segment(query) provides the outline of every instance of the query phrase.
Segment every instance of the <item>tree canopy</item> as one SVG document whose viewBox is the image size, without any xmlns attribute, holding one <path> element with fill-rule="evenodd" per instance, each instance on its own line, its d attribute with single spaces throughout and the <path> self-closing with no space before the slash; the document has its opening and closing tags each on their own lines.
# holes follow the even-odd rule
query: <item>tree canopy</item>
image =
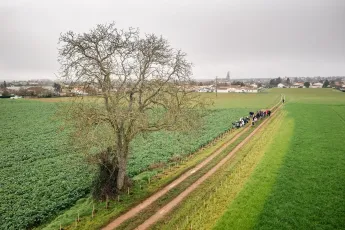
<svg viewBox="0 0 345 230">
<path fill-rule="evenodd" d="M 89 161 L 99 166 L 99 176 L 96 182 L 94 195 L 99 198 L 103 198 L 108 195 L 114 195 L 126 186 L 127 163 L 130 150 L 130 143 L 137 134 L 161 130 L 170 130 L 189 129 L 197 125 L 203 110 L 209 103 L 188 89 L 188 85 L 192 72 L 192 64 L 187 61 L 185 53 L 180 50 L 173 49 L 166 39 L 150 33 L 141 37 L 138 30 L 130 28 L 126 30 L 120 30 L 116 28 L 114 23 L 104 25 L 98 25 L 87 33 L 77 34 L 71 31 L 61 35 L 60 40 L 59 57 L 62 78 L 76 83 L 85 88 L 92 86 L 98 89 L 101 93 L 101 97 L 80 99 L 70 105 L 62 111 L 67 111 L 66 121 L 74 127 L 76 139 L 84 149 Z"/>
<path fill-rule="evenodd" d="M 282 80 L 279 76 L 278 78 L 272 79 L 270 80 L 269 84 L 271 87 L 275 87 L 282 82 Z"/>
<path fill-rule="evenodd" d="M 324 82 L 322 87 L 325 88 L 327 88 L 329 85 L 329 81 L 326 79 Z"/>
</svg>

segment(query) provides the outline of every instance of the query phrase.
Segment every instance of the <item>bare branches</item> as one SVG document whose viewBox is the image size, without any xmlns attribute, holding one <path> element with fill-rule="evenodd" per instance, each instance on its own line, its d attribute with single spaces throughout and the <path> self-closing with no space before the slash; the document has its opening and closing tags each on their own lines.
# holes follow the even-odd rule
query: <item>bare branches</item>
<svg viewBox="0 0 345 230">
<path fill-rule="evenodd" d="M 105 25 L 99 25 L 94 29 L 90 30 L 89 33 L 77 34 L 71 31 L 61 35 L 58 43 L 62 45 L 59 50 L 59 61 L 61 65 L 62 76 L 67 79 L 74 81 L 80 81 L 92 83 L 96 82 L 101 86 L 104 91 L 110 90 L 113 86 L 104 83 L 110 83 L 107 78 L 113 74 L 120 75 L 118 70 L 119 54 L 125 52 L 125 50 L 129 48 L 138 35 L 138 31 L 130 28 L 128 31 L 118 30 L 113 23 Z"/>
<path fill-rule="evenodd" d="M 192 64 L 187 61 L 185 52 L 173 49 L 166 39 L 149 33 L 140 39 L 138 29 L 119 30 L 112 24 L 98 25 L 87 33 L 77 34 L 71 31 L 61 35 L 59 42 L 60 46 L 59 53 L 59 61 L 61 65 L 61 74 L 67 80 L 71 80 L 85 86 L 91 85 L 100 90 L 102 99 L 98 98 L 85 100 L 75 103 L 69 111 L 69 117 L 78 134 L 83 146 L 94 152 L 107 153 L 111 150 L 115 160 L 111 163 L 126 164 L 129 151 L 129 143 L 139 133 L 156 131 L 164 129 L 168 130 L 187 129 L 193 127 L 206 103 L 196 94 L 189 92 L 187 85 L 192 73 Z M 119 166 L 119 175 L 124 175 L 125 165 Z M 103 161 L 104 154 L 99 156 Z M 120 182 L 118 189 L 122 186 Z"/>
</svg>

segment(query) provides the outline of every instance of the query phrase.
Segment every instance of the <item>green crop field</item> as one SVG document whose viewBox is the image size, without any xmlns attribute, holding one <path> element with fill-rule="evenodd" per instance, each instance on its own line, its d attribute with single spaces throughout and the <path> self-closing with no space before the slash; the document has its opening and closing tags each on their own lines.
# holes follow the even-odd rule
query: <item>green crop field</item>
<svg viewBox="0 0 345 230">
<path fill-rule="evenodd" d="M 183 156 L 196 151 L 198 149 L 203 145 L 207 144 L 220 134 L 226 131 L 232 126 L 231 121 L 238 120 L 242 115 L 247 115 L 248 111 L 247 109 L 241 109 L 238 108 L 234 109 L 220 109 L 210 110 L 206 117 L 203 125 L 199 128 L 189 133 L 169 132 L 160 131 L 148 134 L 146 137 L 138 136 L 132 145 L 132 153 L 129 164 L 129 172 L 131 176 L 134 176 L 141 172 L 153 163 L 163 162 L 167 162 L 170 158 L 178 156 Z"/>
<path fill-rule="evenodd" d="M 82 158 L 69 143 L 68 130 L 60 131 L 58 122 L 52 119 L 56 108 L 54 100 L 37 101 L 23 100 L 8 100 L 2 99 L 0 103 L 2 115 L 0 123 L 2 130 L 0 141 L 0 195 L 1 199 L 0 208 L 0 229 L 23 229 L 36 226 L 58 214 L 63 210 L 71 206 L 79 199 L 86 196 L 89 192 L 93 174 L 90 168 L 86 167 Z M 205 118 L 202 126 L 190 133 L 164 132 L 152 133 L 144 137 L 139 136 L 132 144 L 129 166 L 129 174 L 133 177 L 144 171 L 152 164 L 166 162 L 174 156 L 183 156 L 195 151 L 202 145 L 206 144 L 231 127 L 231 122 L 237 120 L 242 116 L 247 115 L 249 110 L 255 110 L 273 105 L 280 95 L 273 93 L 269 96 L 263 95 L 260 100 L 254 100 L 255 96 L 243 94 L 239 96 L 234 94 L 218 95 L 214 108 L 209 110 L 208 114 Z M 212 98 L 215 94 L 208 94 Z"/>
<path fill-rule="evenodd" d="M 204 93 L 203 96 L 214 100 L 216 108 L 238 108 L 257 109 L 261 109 L 270 108 L 276 104 L 280 99 L 279 95 L 282 93 L 279 90 L 271 89 L 258 94 L 254 93 L 218 93 L 217 98 L 215 93 Z"/>
<path fill-rule="evenodd" d="M 331 89 L 285 89 L 280 91 L 287 95 L 287 103 L 284 109 L 288 114 L 282 131 L 275 139 L 266 152 L 265 156 L 251 176 L 237 197 L 228 203 L 228 209 L 215 225 L 215 229 L 343 229 L 345 225 L 344 215 L 345 211 L 345 147 L 343 141 L 345 137 L 345 94 Z"/>
<path fill-rule="evenodd" d="M 88 193 L 91 177 L 77 156 L 73 152 L 73 148 L 67 145 L 68 141 L 68 136 L 66 132 L 57 132 L 58 124 L 52 120 L 55 108 L 53 104 L 34 102 L 19 100 L 0 100 L 1 116 L 0 124 L 1 128 L 0 149 L 0 229 L 24 229 L 37 224 L 55 214 L 60 210 L 68 207 L 79 198 L 84 196 Z"/>
</svg>

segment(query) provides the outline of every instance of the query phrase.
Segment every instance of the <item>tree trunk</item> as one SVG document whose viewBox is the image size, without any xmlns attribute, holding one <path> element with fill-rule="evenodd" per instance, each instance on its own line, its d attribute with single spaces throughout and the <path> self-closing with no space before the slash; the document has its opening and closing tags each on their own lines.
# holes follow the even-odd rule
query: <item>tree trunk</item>
<svg viewBox="0 0 345 230">
<path fill-rule="evenodd" d="M 117 183 L 117 188 L 119 191 L 122 190 L 125 184 L 125 179 L 127 171 L 126 169 L 127 167 L 127 154 L 123 154 L 123 155 L 118 157 L 118 166 Z"/>
</svg>

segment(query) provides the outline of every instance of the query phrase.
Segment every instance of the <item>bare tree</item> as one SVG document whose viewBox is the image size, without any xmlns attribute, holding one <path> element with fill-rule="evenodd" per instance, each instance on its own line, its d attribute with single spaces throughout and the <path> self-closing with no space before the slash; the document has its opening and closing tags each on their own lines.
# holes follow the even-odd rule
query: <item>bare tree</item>
<svg viewBox="0 0 345 230">
<path fill-rule="evenodd" d="M 115 23 L 100 25 L 84 34 L 76 34 L 71 31 L 61 35 L 60 39 L 59 60 L 62 70 L 62 77 L 69 81 L 73 81 L 85 87 L 92 85 L 101 91 L 101 97 L 83 98 L 76 101 L 68 108 L 67 119 L 74 127 L 79 145 L 84 147 L 90 161 L 99 165 L 99 173 L 98 188 L 96 196 L 103 198 L 107 195 L 113 195 L 126 187 L 127 164 L 130 151 L 130 143 L 138 134 L 161 130 L 170 130 L 187 129 L 196 125 L 204 108 L 208 103 L 196 94 L 188 90 L 192 65 L 186 59 L 186 54 L 181 51 L 171 48 L 167 40 L 152 34 L 140 38 L 138 30 L 131 28 L 127 31 L 116 29 Z"/>
</svg>

